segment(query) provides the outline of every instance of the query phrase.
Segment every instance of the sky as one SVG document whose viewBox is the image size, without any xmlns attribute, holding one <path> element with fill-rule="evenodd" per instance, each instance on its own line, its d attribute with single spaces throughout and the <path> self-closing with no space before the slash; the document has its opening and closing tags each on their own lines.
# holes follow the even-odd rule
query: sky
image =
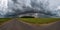
<svg viewBox="0 0 60 30">
<path fill-rule="evenodd" d="M 0 0 L 0 18 L 13 17 L 20 17 L 20 15 L 28 14 L 26 15 L 32 14 L 37 16 L 38 17 L 49 17 L 53 18 L 56 17 L 60 18 L 60 0 Z M 38 15 L 35 14 L 36 12 L 37 14 Z"/>
</svg>

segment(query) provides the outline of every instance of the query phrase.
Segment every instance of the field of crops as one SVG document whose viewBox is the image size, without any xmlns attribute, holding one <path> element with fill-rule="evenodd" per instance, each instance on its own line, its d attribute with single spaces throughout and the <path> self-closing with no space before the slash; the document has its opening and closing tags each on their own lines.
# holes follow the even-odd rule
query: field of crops
<svg viewBox="0 0 60 30">
<path fill-rule="evenodd" d="M 60 19 L 60 18 L 17 18 L 20 20 L 28 23 L 39 24 L 51 23 L 52 22 L 59 21 Z"/>
<path fill-rule="evenodd" d="M 0 18 L 0 25 L 5 22 L 9 20 L 11 20 L 11 18 Z"/>
</svg>

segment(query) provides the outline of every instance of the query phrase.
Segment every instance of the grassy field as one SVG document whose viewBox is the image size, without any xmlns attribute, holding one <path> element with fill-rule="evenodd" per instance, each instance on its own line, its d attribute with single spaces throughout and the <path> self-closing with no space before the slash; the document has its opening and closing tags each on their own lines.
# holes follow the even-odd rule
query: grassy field
<svg viewBox="0 0 60 30">
<path fill-rule="evenodd" d="M 35 24 L 42 24 L 49 23 L 53 22 L 58 21 L 60 20 L 60 18 L 18 18 L 19 20 L 30 23 Z"/>
<path fill-rule="evenodd" d="M 5 22 L 9 20 L 11 20 L 11 18 L 0 18 L 0 25 Z"/>
</svg>

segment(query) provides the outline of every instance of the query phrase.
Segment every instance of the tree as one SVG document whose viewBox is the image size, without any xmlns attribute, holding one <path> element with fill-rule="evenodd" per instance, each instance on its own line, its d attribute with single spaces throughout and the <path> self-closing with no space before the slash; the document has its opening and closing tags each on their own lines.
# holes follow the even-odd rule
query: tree
<svg viewBox="0 0 60 30">
<path fill-rule="evenodd" d="M 23 16 L 20 18 L 35 18 L 32 16 Z"/>
</svg>

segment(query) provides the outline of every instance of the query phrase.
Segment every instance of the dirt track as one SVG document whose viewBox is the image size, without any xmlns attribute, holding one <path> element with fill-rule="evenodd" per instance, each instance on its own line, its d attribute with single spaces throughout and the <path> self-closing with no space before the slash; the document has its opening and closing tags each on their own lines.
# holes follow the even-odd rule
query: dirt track
<svg viewBox="0 0 60 30">
<path fill-rule="evenodd" d="M 49 26 L 45 26 L 41 27 L 42 26 L 31 26 L 27 24 L 21 22 L 17 20 L 14 20 L 10 21 L 10 22 L 5 24 L 2 26 L 0 26 L 0 30 L 60 30 L 60 21 L 57 22 Z"/>
</svg>

